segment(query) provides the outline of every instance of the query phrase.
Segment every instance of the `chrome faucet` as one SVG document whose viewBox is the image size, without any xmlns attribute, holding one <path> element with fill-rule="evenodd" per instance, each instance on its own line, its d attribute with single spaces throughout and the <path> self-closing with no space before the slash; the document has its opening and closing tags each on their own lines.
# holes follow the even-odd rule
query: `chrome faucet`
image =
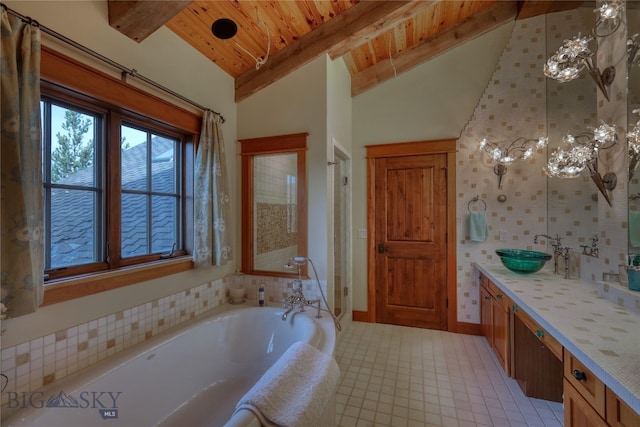
<svg viewBox="0 0 640 427">
<path fill-rule="evenodd" d="M 283 300 L 283 306 L 286 310 L 282 315 L 282 320 L 285 322 L 288 316 L 296 307 L 299 308 L 299 312 L 304 312 L 305 307 L 317 305 L 317 319 L 322 318 L 321 314 L 321 310 L 325 310 L 330 314 L 336 328 L 339 332 L 342 329 L 339 321 L 335 314 L 331 311 L 318 277 L 316 269 L 311 259 L 306 257 L 296 256 L 289 260 L 285 267 L 291 269 L 297 267 L 298 278 L 293 281 L 292 286 L 293 294 Z M 304 297 L 301 273 L 301 267 L 307 263 L 312 267 L 318 288 L 322 299 L 318 298 L 313 300 L 309 300 Z M 327 309 L 321 309 L 321 301 L 323 301 Z"/>
<path fill-rule="evenodd" d="M 554 237 L 544 234 L 538 234 L 534 236 L 534 244 L 538 244 L 538 238 L 543 237 L 555 242 L 550 242 L 550 245 L 554 247 L 554 274 L 559 274 L 558 258 L 562 257 L 564 261 L 565 273 L 564 278 L 569 280 L 570 272 L 570 252 L 571 248 L 567 246 L 563 247 L 561 243 L 561 238 L 558 234 Z"/>
<path fill-rule="evenodd" d="M 534 244 L 538 244 L 538 238 L 541 237 L 546 238 L 551 241 L 552 240 L 555 242 L 550 242 L 550 245 L 554 247 L 554 251 L 553 255 L 554 261 L 554 274 L 559 274 L 558 257 L 561 253 L 561 238 L 558 234 L 554 237 L 544 234 L 536 234 L 534 237 Z"/>
<path fill-rule="evenodd" d="M 317 303 L 317 318 L 321 318 L 320 307 L 320 298 L 312 300 L 308 300 L 304 295 L 302 282 L 299 278 L 293 281 L 293 294 L 283 300 L 283 306 L 286 310 L 282 316 L 282 320 L 286 320 L 289 314 L 297 307 L 300 312 L 304 312 L 306 306 L 313 306 Z"/>
<path fill-rule="evenodd" d="M 583 254 L 588 256 L 592 256 L 593 257 L 598 258 L 598 252 L 599 254 L 598 245 L 598 236 L 596 235 L 591 238 L 592 241 L 591 246 L 585 245 L 580 245 L 583 249 Z"/>
<path fill-rule="evenodd" d="M 570 250 L 571 248 L 567 246 L 568 247 L 560 247 L 559 250 L 559 254 L 563 257 L 565 269 L 565 273 L 564 278 L 569 280 L 570 276 Z"/>
</svg>

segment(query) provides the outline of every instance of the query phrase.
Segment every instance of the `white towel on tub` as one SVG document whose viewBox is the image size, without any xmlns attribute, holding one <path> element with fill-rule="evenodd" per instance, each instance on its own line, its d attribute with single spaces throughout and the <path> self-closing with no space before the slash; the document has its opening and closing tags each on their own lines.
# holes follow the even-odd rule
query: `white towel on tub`
<svg viewBox="0 0 640 427">
<path fill-rule="evenodd" d="M 334 394 L 340 377 L 340 370 L 335 360 L 307 343 L 300 341 L 293 344 L 240 400 L 236 406 L 235 413 L 242 410 L 250 410 L 264 426 L 307 427 L 317 426 Z"/>
</svg>

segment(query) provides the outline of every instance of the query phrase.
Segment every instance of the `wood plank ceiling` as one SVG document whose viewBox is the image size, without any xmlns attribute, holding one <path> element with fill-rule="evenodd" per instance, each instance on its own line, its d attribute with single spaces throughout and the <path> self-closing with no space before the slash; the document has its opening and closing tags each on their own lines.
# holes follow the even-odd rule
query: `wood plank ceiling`
<svg viewBox="0 0 640 427">
<path fill-rule="evenodd" d="M 163 24 L 216 64 L 235 79 L 236 101 L 240 101 L 325 53 L 332 59 L 342 57 L 352 78 L 352 96 L 357 95 L 419 64 L 512 20 L 579 7 L 582 1 L 440 0 L 404 0 L 384 1 L 362 0 L 224 0 L 136 1 L 108 0 L 110 25 L 139 43 Z M 212 23 L 221 18 L 231 19 L 237 24 L 237 32 L 232 38 L 220 39 L 212 35 Z M 258 60 L 267 59 L 262 66 L 256 66 Z"/>
</svg>

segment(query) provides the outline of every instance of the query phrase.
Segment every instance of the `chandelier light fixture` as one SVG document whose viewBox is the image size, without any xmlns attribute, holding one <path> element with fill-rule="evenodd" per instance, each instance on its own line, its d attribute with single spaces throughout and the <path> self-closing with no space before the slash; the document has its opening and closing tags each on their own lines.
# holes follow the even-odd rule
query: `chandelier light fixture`
<svg viewBox="0 0 640 427">
<path fill-rule="evenodd" d="M 502 189 L 502 178 L 507 171 L 507 166 L 517 160 L 525 160 L 531 158 L 535 152 L 540 150 L 546 146 L 548 141 L 547 137 L 543 137 L 536 139 L 527 139 L 520 137 L 513 141 L 507 147 L 501 147 L 500 143 L 488 141 L 485 137 L 480 142 L 479 147 L 491 160 L 495 165 L 493 169 L 494 173 L 498 176 L 498 188 Z"/>
<path fill-rule="evenodd" d="M 597 38 L 605 37 L 616 31 L 620 25 L 624 4 L 619 0 L 601 1 L 599 7 L 594 10 L 598 15 L 590 34 L 585 36 L 579 35 L 569 40 L 565 40 L 562 46 L 549 58 L 544 66 L 543 71 L 546 76 L 562 82 L 568 82 L 576 79 L 585 68 L 607 100 L 609 100 L 608 88 L 615 79 L 615 69 L 612 65 L 601 71 L 595 64 L 595 56 L 598 47 Z"/>
<path fill-rule="evenodd" d="M 631 181 L 638 166 L 640 158 L 640 119 L 632 128 L 631 128 L 627 134 L 628 149 L 629 159 L 629 172 L 628 170 L 629 181 Z M 640 109 L 632 110 L 632 113 L 640 115 Z"/>
<path fill-rule="evenodd" d="M 640 64 L 640 33 L 636 33 L 629 37 L 627 41 L 627 62 L 628 70 L 631 70 L 632 67 Z"/>
<path fill-rule="evenodd" d="M 550 177 L 563 178 L 574 178 L 580 176 L 584 170 L 588 170 L 592 179 L 607 202 L 611 207 L 611 201 L 607 190 L 613 190 L 618 182 L 615 173 L 611 172 L 601 176 L 598 170 L 598 157 L 599 151 L 613 147 L 617 141 L 617 132 L 616 127 L 603 122 L 600 126 L 576 135 L 568 134 L 562 139 L 567 148 L 559 148 L 550 154 L 547 164 L 544 168 L 545 173 Z"/>
</svg>

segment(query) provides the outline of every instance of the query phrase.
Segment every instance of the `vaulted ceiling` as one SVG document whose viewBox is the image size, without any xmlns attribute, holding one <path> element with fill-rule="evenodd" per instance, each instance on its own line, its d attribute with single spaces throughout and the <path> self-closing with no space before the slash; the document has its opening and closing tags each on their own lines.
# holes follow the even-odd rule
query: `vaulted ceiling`
<svg viewBox="0 0 640 427">
<path fill-rule="evenodd" d="M 134 40 L 140 42 L 164 25 L 216 64 L 235 79 L 236 101 L 240 101 L 318 57 L 327 53 L 332 59 L 342 57 L 351 75 L 351 94 L 355 96 L 419 64 L 512 20 L 579 7 L 583 1 L 439 0 L 403 0 L 383 1 L 361 0 L 299 0 L 295 1 L 273 0 L 181 0 L 161 1 L 139 0 L 108 0 L 110 25 Z M 234 35 L 225 39 L 213 36 L 212 23 L 224 18 L 233 21 L 238 29 Z"/>
</svg>

